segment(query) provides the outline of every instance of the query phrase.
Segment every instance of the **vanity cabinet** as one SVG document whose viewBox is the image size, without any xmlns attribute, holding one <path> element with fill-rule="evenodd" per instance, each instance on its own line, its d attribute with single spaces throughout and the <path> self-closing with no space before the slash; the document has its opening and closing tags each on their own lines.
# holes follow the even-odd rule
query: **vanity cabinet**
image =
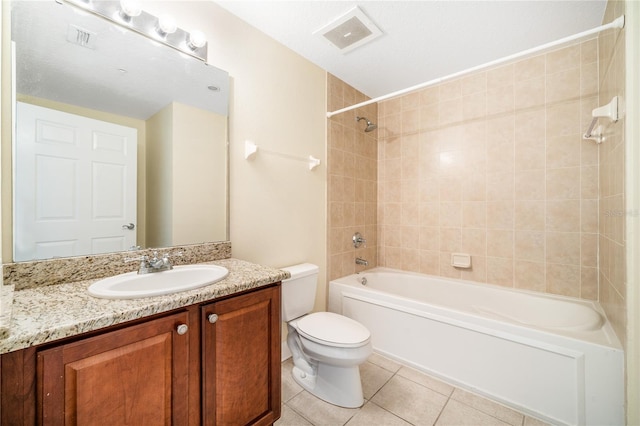
<svg viewBox="0 0 640 426">
<path fill-rule="evenodd" d="M 37 359 L 37 382 L 38 416 L 46 425 L 158 425 L 179 424 L 188 417 L 188 373 L 190 332 L 187 312 L 183 312 L 38 352 Z"/>
<path fill-rule="evenodd" d="M 280 285 L 273 285 L 207 303 L 199 304 L 95 332 L 89 335 L 3 354 L 1 358 L 0 418 L 2 425 L 261 425 L 271 424 L 280 417 Z"/>
<path fill-rule="evenodd" d="M 243 425 L 247 424 L 266 425 L 272 424 L 280 415 L 280 401 L 281 397 L 280 380 L 280 294 L 279 287 L 264 290 L 202 306 L 202 333 L 203 425 Z"/>
</svg>

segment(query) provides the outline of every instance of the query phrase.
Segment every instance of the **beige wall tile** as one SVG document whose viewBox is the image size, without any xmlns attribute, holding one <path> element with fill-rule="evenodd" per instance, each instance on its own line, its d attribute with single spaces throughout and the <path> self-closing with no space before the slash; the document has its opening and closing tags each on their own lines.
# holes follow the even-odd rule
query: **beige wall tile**
<svg viewBox="0 0 640 426">
<path fill-rule="evenodd" d="M 570 135 L 566 135 L 554 137 L 549 137 L 547 140 L 546 153 L 546 163 L 549 168 L 573 167 L 581 165 L 581 146 L 584 142 L 579 134 L 572 134 Z"/>
<path fill-rule="evenodd" d="M 462 227 L 467 228 L 479 228 L 486 229 L 487 223 L 487 205 L 485 201 L 464 201 L 462 204 Z"/>
<path fill-rule="evenodd" d="M 519 61 L 514 64 L 514 73 L 515 81 L 522 81 L 541 77 L 545 75 L 546 61 L 546 55 L 539 55 Z"/>
<path fill-rule="evenodd" d="M 486 265 L 487 273 L 487 283 L 509 287 L 513 287 L 514 275 L 514 262 L 512 258 L 505 258 L 487 257 L 487 267 Z"/>
<path fill-rule="evenodd" d="M 477 229 L 463 228 L 461 232 L 461 251 L 464 253 L 468 253 L 474 256 L 485 256 L 487 253 L 487 231 L 484 229 Z"/>
<path fill-rule="evenodd" d="M 486 107 L 487 115 L 494 115 L 513 112 L 514 108 L 514 85 L 501 86 L 498 86 L 487 91 L 487 103 Z"/>
<path fill-rule="evenodd" d="M 513 257 L 514 251 L 514 235 L 512 230 L 504 230 L 488 229 L 486 233 L 486 242 L 487 256 L 494 257 L 509 258 Z"/>
<path fill-rule="evenodd" d="M 566 168 L 553 169 L 551 168 L 547 169 L 546 174 L 546 193 L 547 199 L 554 200 L 575 200 L 580 198 L 580 173 L 581 171 L 579 167 L 568 167 Z"/>
<path fill-rule="evenodd" d="M 563 232 L 579 232 L 580 228 L 580 200 L 548 200 L 546 204 L 546 231 Z"/>
<path fill-rule="evenodd" d="M 574 297 L 580 297 L 580 267 L 576 265 L 548 264 L 546 267 L 546 273 L 547 291 L 551 293 L 556 294 Z"/>
<path fill-rule="evenodd" d="M 515 258 L 517 261 L 522 260 L 541 262 L 545 262 L 545 248 L 546 244 L 545 237 L 545 233 L 541 231 L 515 231 L 515 240 L 514 244 L 515 250 Z"/>
<path fill-rule="evenodd" d="M 580 101 L 570 101 L 568 102 L 552 105 L 547 108 L 546 123 L 546 133 L 548 137 L 580 134 Z"/>
<path fill-rule="evenodd" d="M 478 72 L 460 79 L 461 85 L 461 95 L 464 96 L 480 92 L 486 92 L 487 88 L 487 77 L 486 72 Z"/>
<path fill-rule="evenodd" d="M 546 54 L 546 74 L 552 74 L 571 68 L 579 67 L 581 56 L 581 48 L 580 44 L 574 44 L 574 45 L 564 48 L 556 50 Z"/>
<path fill-rule="evenodd" d="M 514 64 L 506 64 L 490 70 L 486 72 L 487 86 L 487 90 L 490 91 L 496 88 L 513 85 L 514 81 Z"/>
<path fill-rule="evenodd" d="M 384 102 L 379 111 L 378 167 L 366 166 L 370 180 L 350 175 L 355 181 L 355 203 L 349 204 L 348 193 L 343 187 L 347 179 L 337 179 L 330 187 L 329 199 L 343 204 L 333 206 L 328 220 L 346 224 L 351 220 L 350 204 L 355 223 L 361 221 L 364 183 L 378 180 L 377 189 L 369 190 L 378 197 L 374 217 L 380 230 L 377 256 L 383 265 L 531 290 L 569 295 L 590 299 L 621 292 L 612 283 L 624 268 L 615 259 L 624 236 L 622 221 L 612 215 L 602 220 L 604 211 L 624 210 L 623 191 L 624 150 L 621 135 L 614 135 L 607 146 L 586 143 L 580 138 L 590 120 L 591 110 L 601 103 L 602 85 L 598 84 L 598 40 L 587 41 L 424 89 L 409 98 Z M 350 126 L 357 152 L 351 157 L 329 150 L 330 173 L 345 171 L 366 155 L 366 139 Z M 471 253 L 473 267 L 468 270 L 455 269 L 450 266 L 450 253 L 459 251 Z M 609 290 L 599 288 L 596 264 L 603 272 Z M 332 144 L 330 148 L 349 152 L 349 141 L 337 141 L 344 149 Z M 610 72 L 619 78 L 616 60 L 612 58 Z M 608 83 L 607 92 L 612 93 L 615 83 Z M 330 127 L 331 136 L 338 133 Z"/>
<path fill-rule="evenodd" d="M 544 200 L 546 197 L 546 181 L 545 170 L 541 169 L 534 170 L 515 171 L 515 178 L 514 195 L 516 200 Z"/>
<path fill-rule="evenodd" d="M 546 226 L 546 202 L 543 200 L 516 200 L 514 210 L 514 228 L 517 230 L 544 231 Z"/>
<path fill-rule="evenodd" d="M 546 287 L 545 264 L 542 262 L 536 262 L 520 260 L 515 260 L 514 281 L 515 287 L 526 290 L 544 292 L 546 291 Z"/>
<path fill-rule="evenodd" d="M 546 79 L 546 101 L 550 103 L 579 99 L 581 86 L 581 78 L 580 67 L 574 67 L 552 74 L 547 74 Z"/>
<path fill-rule="evenodd" d="M 547 263 L 563 264 L 576 265 L 580 265 L 581 259 L 581 242 L 579 233 L 559 232 L 546 232 L 546 259 Z"/>
<path fill-rule="evenodd" d="M 522 81 L 516 81 L 514 88 L 514 106 L 516 110 L 518 110 L 545 105 L 546 100 L 547 79 L 544 77 L 540 77 Z"/>
<path fill-rule="evenodd" d="M 482 256 L 472 256 L 471 264 L 471 268 L 461 270 L 461 278 L 465 280 L 469 280 L 479 282 L 486 282 L 486 257 Z"/>
</svg>

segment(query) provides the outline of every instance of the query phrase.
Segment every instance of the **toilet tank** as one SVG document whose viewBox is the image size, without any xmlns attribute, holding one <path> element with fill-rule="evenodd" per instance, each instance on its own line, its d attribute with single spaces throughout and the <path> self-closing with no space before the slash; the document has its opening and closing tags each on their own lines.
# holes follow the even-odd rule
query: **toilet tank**
<svg viewBox="0 0 640 426">
<path fill-rule="evenodd" d="M 282 320 L 286 322 L 302 316 L 312 311 L 314 307 L 318 274 L 319 269 L 317 265 L 307 263 L 286 267 L 281 269 L 287 271 L 291 274 L 291 278 L 282 281 L 282 301 L 281 305 L 282 315 Z"/>
</svg>

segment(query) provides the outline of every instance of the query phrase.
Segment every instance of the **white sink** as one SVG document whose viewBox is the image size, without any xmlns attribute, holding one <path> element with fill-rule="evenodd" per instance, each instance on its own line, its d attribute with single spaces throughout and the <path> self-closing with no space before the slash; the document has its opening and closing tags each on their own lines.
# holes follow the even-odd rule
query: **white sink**
<svg viewBox="0 0 640 426">
<path fill-rule="evenodd" d="M 91 284 L 87 291 L 94 297 L 114 299 L 128 299 L 149 297 L 174 293 L 202 287 L 224 279 L 228 274 L 228 269 L 215 265 L 186 265 L 184 266 L 176 266 L 170 270 L 145 274 L 139 274 L 135 272 L 127 273 L 103 279 Z"/>
</svg>

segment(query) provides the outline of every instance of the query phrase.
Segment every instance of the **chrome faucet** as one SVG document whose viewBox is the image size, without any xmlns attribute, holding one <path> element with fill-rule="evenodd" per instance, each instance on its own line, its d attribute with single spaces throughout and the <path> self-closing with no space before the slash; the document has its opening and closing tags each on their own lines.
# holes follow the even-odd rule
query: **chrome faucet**
<svg viewBox="0 0 640 426">
<path fill-rule="evenodd" d="M 368 261 L 358 257 L 355 259 L 355 263 L 358 265 L 368 266 Z"/>
<path fill-rule="evenodd" d="M 126 262 L 131 261 L 140 261 L 139 269 L 138 270 L 138 274 L 143 274 L 159 272 L 173 269 L 173 265 L 171 263 L 169 259 L 170 255 L 166 252 L 162 257 L 158 257 L 158 252 L 154 250 L 153 255 L 153 259 L 146 255 L 135 258 L 131 258 L 125 259 Z M 182 251 L 177 253 L 170 256 L 182 256 Z"/>
</svg>

